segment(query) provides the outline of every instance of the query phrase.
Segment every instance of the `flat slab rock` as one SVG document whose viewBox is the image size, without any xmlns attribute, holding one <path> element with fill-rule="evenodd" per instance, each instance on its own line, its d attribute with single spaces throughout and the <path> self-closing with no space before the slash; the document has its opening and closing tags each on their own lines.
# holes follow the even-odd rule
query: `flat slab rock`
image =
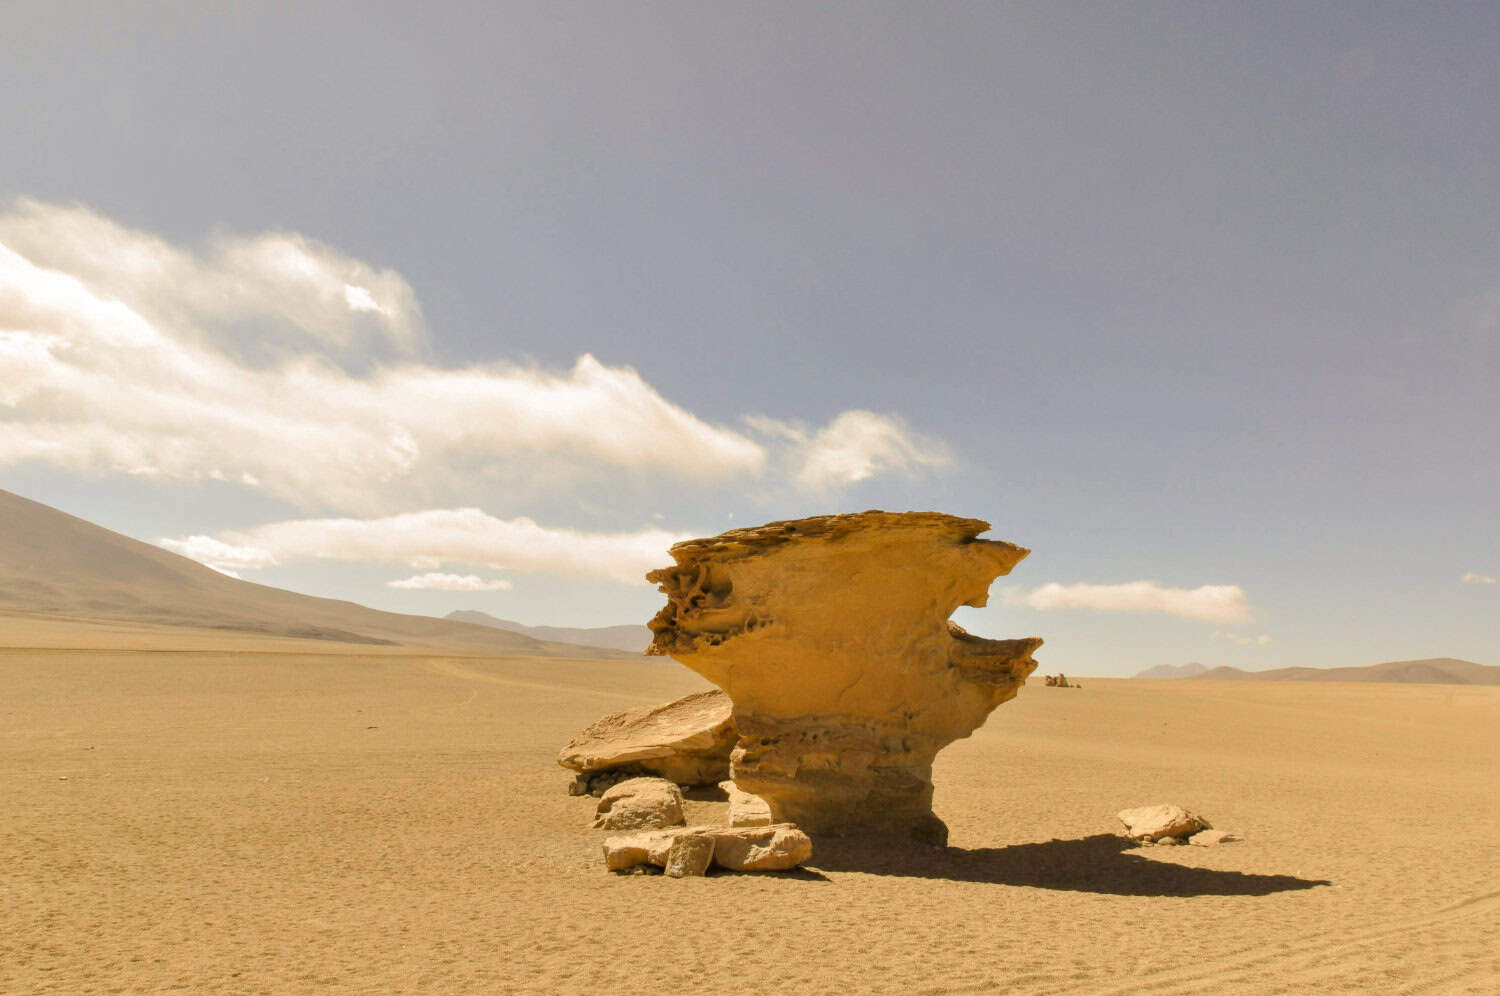
<svg viewBox="0 0 1500 996">
<path fill-rule="evenodd" d="M 713 784 L 729 776 L 729 757 L 737 736 L 731 717 L 731 701 L 723 691 L 715 688 L 660 705 L 634 709 L 607 715 L 586 728 L 559 752 L 559 765 L 582 774 L 628 767 L 641 769 L 683 785 Z"/>
<path fill-rule="evenodd" d="M 1191 845 L 1210 847 L 1225 843 L 1238 842 L 1241 838 L 1229 832 L 1213 829 L 1206 829 L 1194 834 L 1188 838 L 1187 843 Z"/>
<path fill-rule="evenodd" d="M 605 792 L 599 801 L 593 826 L 598 829 L 621 830 L 654 829 L 678 826 L 684 823 L 683 798 L 677 785 L 663 778 L 639 777 L 620 782 Z"/>
<path fill-rule="evenodd" d="M 621 871 L 648 864 L 666 869 L 669 875 L 676 869 L 688 868 L 687 848 L 702 848 L 700 843 L 682 844 L 683 840 L 707 838 L 713 842 L 711 865 L 738 872 L 791 870 L 812 858 L 812 840 L 802 831 L 790 823 L 759 827 L 686 827 L 607 838 L 602 845 L 607 870 Z M 674 848 L 680 852 L 675 865 L 673 859 Z M 682 875 L 703 873 L 686 871 Z"/>
<path fill-rule="evenodd" d="M 1163 838 L 1175 838 L 1174 843 L 1211 827 L 1207 821 L 1175 805 L 1162 804 L 1124 810 L 1117 813 L 1117 817 L 1125 826 L 1127 836 L 1130 840 L 1156 842 Z"/>
</svg>

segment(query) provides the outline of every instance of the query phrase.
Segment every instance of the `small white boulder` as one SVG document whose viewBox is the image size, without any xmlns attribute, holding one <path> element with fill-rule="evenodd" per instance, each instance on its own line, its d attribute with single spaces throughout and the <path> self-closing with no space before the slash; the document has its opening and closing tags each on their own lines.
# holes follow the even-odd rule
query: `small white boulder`
<svg viewBox="0 0 1500 996">
<path fill-rule="evenodd" d="M 1126 827 L 1126 836 L 1133 840 L 1159 842 L 1165 837 L 1185 838 L 1211 826 L 1207 821 L 1175 805 L 1163 804 L 1154 806 L 1141 807 L 1120 811 L 1116 816 Z"/>
<path fill-rule="evenodd" d="M 682 793 L 675 784 L 662 778 L 640 777 L 621 782 L 605 792 L 598 803 L 593 827 L 600 829 L 621 830 L 637 830 L 654 829 L 682 825 L 684 821 Z"/>
</svg>

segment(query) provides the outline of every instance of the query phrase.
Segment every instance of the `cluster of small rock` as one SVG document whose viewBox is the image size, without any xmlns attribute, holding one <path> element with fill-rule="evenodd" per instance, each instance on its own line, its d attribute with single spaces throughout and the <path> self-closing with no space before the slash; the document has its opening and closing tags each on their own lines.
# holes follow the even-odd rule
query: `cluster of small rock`
<svg viewBox="0 0 1500 996">
<path fill-rule="evenodd" d="M 638 777 L 648 777 L 652 774 L 634 765 L 617 769 L 580 773 L 568 784 L 568 795 L 573 796 L 591 796 L 598 799 L 608 790 L 621 782 Z"/>
<path fill-rule="evenodd" d="M 560 753 L 560 764 L 577 772 L 568 792 L 572 795 L 598 798 L 593 828 L 634 833 L 606 838 L 602 847 L 607 870 L 641 874 L 664 873 L 671 877 L 701 876 L 712 866 L 738 872 L 791 870 L 811 859 L 811 838 L 791 823 L 774 823 L 766 800 L 740 790 L 728 776 L 726 741 L 727 697 L 716 691 L 655 707 L 606 716 L 583 732 Z M 685 826 L 684 798 L 678 782 L 689 785 L 717 783 L 728 799 L 729 827 Z M 660 776 L 667 771 L 679 780 Z"/>
<path fill-rule="evenodd" d="M 1075 682 L 1071 683 L 1068 680 L 1062 673 L 1055 675 L 1044 675 L 1044 685 L 1048 687 L 1080 688 L 1083 687 Z"/>
<path fill-rule="evenodd" d="M 632 835 L 607 838 L 602 847 L 607 870 L 647 873 L 659 868 L 672 877 L 700 876 L 712 865 L 736 872 L 790 870 L 811 859 L 812 842 L 806 834 L 790 823 L 771 824 L 769 808 L 764 801 L 738 790 L 731 781 L 722 784 L 730 800 L 730 827 L 685 826 L 682 794 L 678 785 L 659 777 L 635 777 L 619 782 L 602 793 L 596 808 L 595 829 L 638 831 Z"/>
<path fill-rule="evenodd" d="M 1225 831 L 1213 829 L 1208 821 L 1175 805 L 1163 804 L 1124 810 L 1116 815 L 1126 828 L 1125 836 L 1140 846 L 1160 846 L 1183 845 L 1211 846 L 1238 841 L 1238 837 Z"/>
<path fill-rule="evenodd" d="M 806 834 L 791 824 L 734 828 L 703 826 L 673 828 L 608 838 L 602 846 L 607 870 L 648 873 L 660 868 L 669 877 L 702 876 L 713 865 L 733 872 L 784 871 L 798 867 L 812 857 L 812 842 Z"/>
</svg>

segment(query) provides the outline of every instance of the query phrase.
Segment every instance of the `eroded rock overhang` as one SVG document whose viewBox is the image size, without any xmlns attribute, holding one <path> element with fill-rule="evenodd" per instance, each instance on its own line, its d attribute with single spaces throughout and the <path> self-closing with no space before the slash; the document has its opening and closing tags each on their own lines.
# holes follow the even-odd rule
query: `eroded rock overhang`
<svg viewBox="0 0 1500 996">
<path fill-rule="evenodd" d="M 991 581 L 1012 569 L 1030 551 L 1010 543 L 979 538 L 989 523 L 939 513 L 871 511 L 777 522 L 677 544 L 670 551 L 675 564 L 648 574 L 669 600 L 650 624 L 654 638 L 649 653 L 668 654 L 722 688 L 731 697 L 738 740 L 731 757 L 732 777 L 742 788 L 765 798 L 775 819 L 795 822 L 813 832 L 905 831 L 936 841 L 946 832 L 931 810 L 931 763 L 938 750 L 975 730 L 995 707 L 1013 697 L 1037 664 L 1030 658 L 1041 639 L 988 640 L 968 634 L 948 618 L 959 606 L 985 606 Z"/>
</svg>

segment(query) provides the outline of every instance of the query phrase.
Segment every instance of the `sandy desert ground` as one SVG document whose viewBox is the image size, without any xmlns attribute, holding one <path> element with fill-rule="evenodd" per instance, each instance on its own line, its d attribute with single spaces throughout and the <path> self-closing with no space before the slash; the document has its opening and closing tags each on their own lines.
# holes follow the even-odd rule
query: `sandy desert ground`
<svg viewBox="0 0 1500 996">
<path fill-rule="evenodd" d="M 702 682 L 672 662 L 496 658 L 131 627 L 0 622 L 0 905 L 0 993 L 574 992 L 857 993 L 1496 992 L 1500 985 L 1500 687 L 1084 680 L 1082 690 L 1046 688 L 1036 679 L 974 736 L 939 755 L 936 808 L 953 829 L 949 850 L 822 841 L 811 867 L 798 873 L 681 880 L 604 873 L 588 800 L 569 797 L 554 753 L 580 728 L 605 712 L 685 694 Z M 1114 835 L 1117 809 L 1175 801 L 1246 837 L 1222 848 L 1128 848 Z M 700 800 L 690 819 L 722 820 L 724 803 Z"/>
</svg>

